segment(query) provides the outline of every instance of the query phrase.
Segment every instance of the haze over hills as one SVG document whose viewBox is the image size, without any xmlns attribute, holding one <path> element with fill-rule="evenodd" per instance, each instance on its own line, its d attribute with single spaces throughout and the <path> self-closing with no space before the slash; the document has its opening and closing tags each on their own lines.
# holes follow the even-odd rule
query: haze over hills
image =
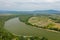
<svg viewBox="0 0 60 40">
<path fill-rule="evenodd" d="M 34 12 L 41 13 L 60 13 L 60 11 L 56 10 L 37 10 Z"/>
<path fill-rule="evenodd" d="M 11 14 L 15 14 L 26 13 L 30 13 L 28 14 L 35 13 L 40 13 L 45 14 L 45 13 L 49 14 L 53 14 L 54 13 L 59 14 L 60 12 L 60 11 L 56 10 L 40 10 L 28 11 L 10 11 L 4 10 L 0 10 L 0 14 L 9 14 L 7 13 Z"/>
</svg>

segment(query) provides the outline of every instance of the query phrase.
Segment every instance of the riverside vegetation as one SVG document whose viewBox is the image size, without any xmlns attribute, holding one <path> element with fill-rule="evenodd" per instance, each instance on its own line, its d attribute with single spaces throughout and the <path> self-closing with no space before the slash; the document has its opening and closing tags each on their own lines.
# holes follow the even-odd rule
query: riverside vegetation
<svg viewBox="0 0 60 40">
<path fill-rule="evenodd" d="M 0 16 L 0 40 L 60 40 L 59 36 L 60 37 L 60 33 L 59 32 L 60 32 L 60 28 L 59 25 L 60 25 L 60 21 L 59 20 L 60 20 L 60 15 L 53 14 L 53 15 L 46 15 L 46 14 L 36 14 L 35 16 L 34 14 L 20 14 L 20 15 L 10 15 L 8 16 L 6 15 L 4 16 L 2 15 L 2 16 Z M 6 21 L 10 20 L 10 19 L 13 19 L 13 18 L 18 17 L 21 22 L 25 23 L 26 25 L 29 25 L 32 26 L 32 29 L 33 27 L 36 27 L 36 28 L 42 28 L 41 31 L 38 32 L 42 32 L 42 30 L 44 30 L 44 32 L 43 33 L 40 33 L 40 35 L 42 34 L 46 34 L 42 36 L 37 36 L 36 34 L 35 36 L 24 36 L 24 35 L 21 35 L 19 36 L 19 35 L 15 35 L 13 33 L 9 32 L 7 29 L 4 28 L 4 25 Z M 48 30 L 55 30 L 55 31 L 59 31 L 56 33 L 55 32 L 50 32 L 43 29 L 48 29 Z M 52 38 L 50 38 L 53 35 L 54 35 Z M 46 33 L 48 33 L 48 36 L 47 35 Z M 59 35 L 58 37 L 57 35 Z M 50 35 L 50 34 L 52 34 Z M 56 37 L 54 38 L 54 37 Z M 55 38 L 57 38 L 55 39 Z M 40 30 L 40 29 L 39 30 Z M 33 30 L 32 30 L 33 31 Z M 38 31 L 38 30 L 37 30 Z M 39 33 L 38 33 L 39 34 Z M 26 34 L 25 34 L 26 35 Z M 49 36 L 49 37 L 48 37 Z"/>
<path fill-rule="evenodd" d="M 31 36 L 32 37 L 28 36 L 24 36 L 20 35 L 22 36 L 15 35 L 4 28 L 4 26 L 5 22 L 12 18 L 19 17 L 19 15 L 8 15 L 10 16 L 6 15 L 2 15 L 1 17 L 0 15 L 0 40 L 49 40 L 47 38 L 43 37 Z"/>
<path fill-rule="evenodd" d="M 60 31 L 60 15 L 52 14 L 54 15 L 38 15 L 38 14 L 34 16 L 32 15 L 24 15 L 24 17 L 20 17 L 20 21 L 27 23 L 26 24 L 34 26 L 40 28 L 53 30 L 58 31 Z"/>
</svg>

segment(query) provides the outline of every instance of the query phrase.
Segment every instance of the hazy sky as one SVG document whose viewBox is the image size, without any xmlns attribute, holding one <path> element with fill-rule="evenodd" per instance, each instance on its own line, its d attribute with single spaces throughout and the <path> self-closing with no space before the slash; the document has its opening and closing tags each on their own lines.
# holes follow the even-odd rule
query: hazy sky
<svg viewBox="0 0 60 40">
<path fill-rule="evenodd" d="M 44 10 L 51 9 L 60 10 L 60 0 L 0 0 L 0 10 Z"/>
</svg>

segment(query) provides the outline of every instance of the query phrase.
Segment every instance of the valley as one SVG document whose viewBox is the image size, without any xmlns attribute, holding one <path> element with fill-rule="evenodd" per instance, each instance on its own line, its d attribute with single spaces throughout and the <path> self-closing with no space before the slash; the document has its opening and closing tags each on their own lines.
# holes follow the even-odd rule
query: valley
<svg viewBox="0 0 60 40">
<path fill-rule="evenodd" d="M 29 39 L 32 40 L 32 39 L 30 39 L 30 38 L 33 38 L 33 40 L 35 40 L 35 38 L 34 37 L 37 37 L 37 39 L 36 40 L 38 39 L 38 40 L 42 40 L 44 38 L 44 40 L 46 39 L 46 40 L 60 40 L 60 31 L 52 29 L 51 31 L 50 29 L 46 28 L 39 27 L 39 25 L 37 26 L 37 25 L 32 25 L 30 23 L 28 23 L 29 20 L 33 22 L 35 20 L 36 22 L 34 22 L 36 24 L 36 22 L 41 22 L 42 20 L 43 24 L 42 25 L 44 25 L 44 22 L 46 22 L 47 24 L 50 23 L 50 21 L 53 22 L 51 21 L 52 19 L 47 22 L 46 22 L 49 19 L 44 17 L 50 17 L 52 15 L 48 16 L 48 15 L 42 15 L 40 14 L 40 15 L 33 15 L 34 14 L 30 15 L 30 14 L 24 14 L 22 15 L 20 14 L 20 15 L 10 15 L 10 16 L 7 16 L 5 15 L 5 16 L 1 16 L 1 18 L 0 18 L 0 22 L 2 22 L 0 23 L 0 28 L 1 28 L 0 30 L 2 30 L 2 34 L 0 35 L 3 37 L 2 35 L 5 34 L 6 37 L 6 34 L 9 34 L 7 35 L 8 37 L 10 37 L 10 39 L 9 38 L 5 39 L 6 40 L 8 39 L 9 40 L 11 39 L 12 40 L 13 39 L 13 40 L 28 40 Z M 30 19 L 33 17 L 34 17 L 35 19 L 31 20 Z M 1 23 L 3 23 L 2 25 L 4 26 L 1 26 Z M 40 19 L 40 16 L 42 16 L 41 19 Z M 59 26 L 59 24 L 55 24 Z M 39 20 L 39 21 L 36 21 L 36 20 Z M 52 26 L 50 25 L 51 28 Z M 26 38 L 23 37 L 25 36 Z M 44 18 L 46 19 L 44 20 Z M 6 34 L 4 32 L 6 32 Z M 8 36 L 8 35 L 10 35 L 10 36 Z M 22 37 L 22 39 L 20 39 Z M 3 40 L 0 38 L 1 40 Z M 43 16 L 45 16 L 43 17 Z M 45 21 L 43 22 L 43 21 Z M 37 16 L 38 16 L 38 17 Z M 4 19 L 4 20 L 3 19 Z M 39 19 L 40 19 L 40 20 Z M 3 20 L 3 21 L 2 20 Z M 55 20 L 54 21 L 55 21 Z M 0 31 L 1 32 L 1 31 Z M 46 38 L 47 38 L 47 39 Z"/>
</svg>

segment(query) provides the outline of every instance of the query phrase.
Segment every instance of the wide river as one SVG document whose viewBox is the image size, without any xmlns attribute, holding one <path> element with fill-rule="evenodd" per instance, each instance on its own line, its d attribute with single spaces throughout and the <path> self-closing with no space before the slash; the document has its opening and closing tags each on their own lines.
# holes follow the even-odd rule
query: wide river
<svg viewBox="0 0 60 40">
<path fill-rule="evenodd" d="M 19 20 L 18 16 L 17 18 L 14 18 L 9 20 L 5 22 L 5 29 L 6 29 L 12 33 L 16 34 L 17 35 L 31 36 L 41 36 L 42 37 L 43 36 L 49 39 L 50 40 L 60 40 L 60 33 L 57 33 L 49 31 L 42 29 L 37 28 L 29 25 L 27 25 Z"/>
</svg>

